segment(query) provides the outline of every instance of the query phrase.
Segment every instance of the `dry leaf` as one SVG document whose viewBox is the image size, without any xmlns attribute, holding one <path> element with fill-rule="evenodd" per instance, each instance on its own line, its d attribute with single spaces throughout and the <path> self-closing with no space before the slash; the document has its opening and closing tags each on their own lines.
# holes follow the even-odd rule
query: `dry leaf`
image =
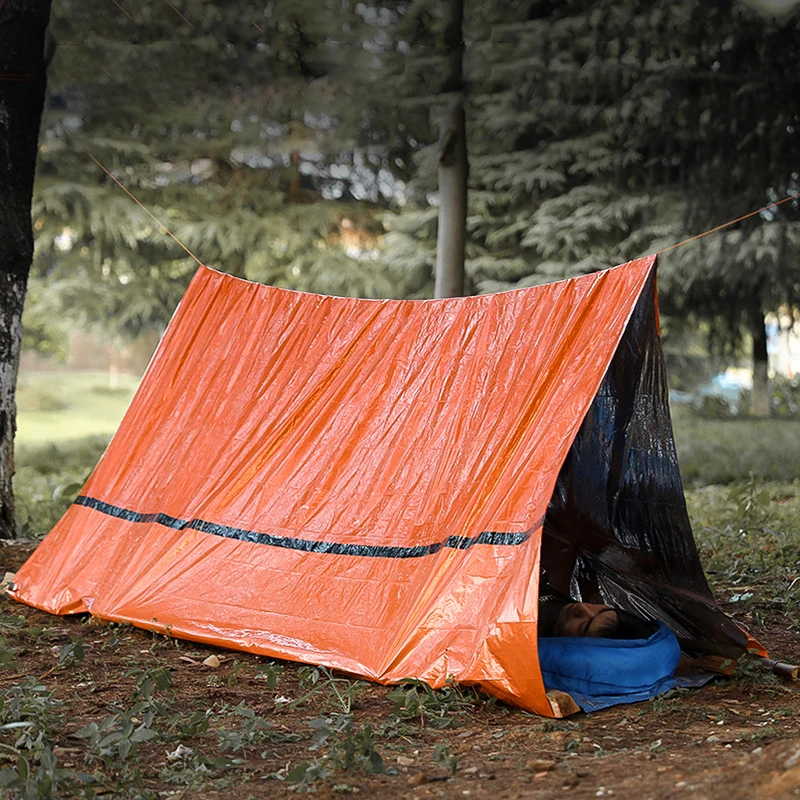
<svg viewBox="0 0 800 800">
<path fill-rule="evenodd" d="M 526 767 L 531 770 L 538 773 L 550 771 L 555 768 L 556 762 L 552 760 L 542 759 L 532 759 L 526 762 Z"/>
<path fill-rule="evenodd" d="M 15 573 L 11 572 L 5 572 L 4 576 L 0 584 L 0 594 L 12 589 L 14 585 Z"/>
</svg>

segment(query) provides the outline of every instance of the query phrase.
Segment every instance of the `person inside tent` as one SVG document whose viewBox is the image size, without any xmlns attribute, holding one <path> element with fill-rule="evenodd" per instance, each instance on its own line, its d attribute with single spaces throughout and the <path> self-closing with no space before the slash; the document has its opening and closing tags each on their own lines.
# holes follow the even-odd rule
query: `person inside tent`
<svg viewBox="0 0 800 800">
<path fill-rule="evenodd" d="M 540 577 L 537 653 L 542 680 L 547 691 L 565 692 L 582 711 L 593 711 L 613 705 L 644 700 L 668 690 L 676 684 L 675 672 L 681 660 L 681 649 L 676 637 L 663 623 L 646 620 L 634 614 L 602 603 L 602 594 L 591 592 L 597 582 L 581 562 L 573 573 L 575 562 L 566 550 L 553 560 L 544 560 L 549 549 L 542 547 L 542 562 L 545 566 Z M 582 598 L 579 602 L 567 593 L 573 585 Z"/>
<path fill-rule="evenodd" d="M 542 565 L 540 578 L 538 632 L 539 637 L 582 637 L 624 639 L 646 639 L 658 629 L 657 624 L 621 609 L 614 608 L 603 603 L 577 601 L 569 595 L 577 554 L 575 547 L 567 543 L 546 522 L 541 551 Z M 589 593 L 593 587 L 582 586 L 581 594 Z M 594 594 L 599 594 L 595 585 Z"/>
<path fill-rule="evenodd" d="M 581 602 L 557 592 L 548 584 L 543 582 L 540 586 L 538 632 L 539 637 L 585 637 L 623 639 L 646 639 L 656 631 L 657 625 L 629 612 L 602 604 Z"/>
</svg>

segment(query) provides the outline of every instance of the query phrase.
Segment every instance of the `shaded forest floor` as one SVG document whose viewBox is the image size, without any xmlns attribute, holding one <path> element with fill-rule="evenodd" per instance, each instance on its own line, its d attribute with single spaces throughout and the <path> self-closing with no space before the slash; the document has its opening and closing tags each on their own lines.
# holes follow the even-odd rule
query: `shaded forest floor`
<svg viewBox="0 0 800 800">
<path fill-rule="evenodd" d="M 57 618 L 3 598 L 0 602 L 0 726 L 0 774 L 11 797 L 280 798 L 306 793 L 325 798 L 353 795 L 382 798 L 596 798 L 788 798 L 800 795 L 800 684 L 783 682 L 756 666 L 743 665 L 736 676 L 696 690 L 683 690 L 654 700 L 557 721 L 546 720 L 500 705 L 481 695 L 454 687 L 435 693 L 414 686 L 380 687 L 323 670 L 184 642 L 126 626 L 97 624 L 87 617 Z M 784 601 L 730 602 L 724 608 L 740 623 L 754 630 L 776 659 L 800 662 L 800 635 L 790 630 Z M 5 543 L 0 549 L 0 569 L 15 571 L 33 546 Z M 728 596 L 739 587 L 717 588 L 718 595 Z"/>
</svg>

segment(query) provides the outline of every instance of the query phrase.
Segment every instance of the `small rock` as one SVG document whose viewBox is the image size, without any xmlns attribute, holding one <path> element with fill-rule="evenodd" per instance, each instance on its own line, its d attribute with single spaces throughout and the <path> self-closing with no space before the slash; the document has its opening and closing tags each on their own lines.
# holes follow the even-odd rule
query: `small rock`
<svg viewBox="0 0 800 800">
<path fill-rule="evenodd" d="M 204 659 L 202 663 L 207 666 L 214 668 L 219 667 L 221 663 L 219 659 L 216 655 L 211 655 Z"/>
<path fill-rule="evenodd" d="M 800 762 L 800 749 L 799 749 L 785 761 L 783 765 L 784 769 L 789 769 L 799 764 Z"/>
<path fill-rule="evenodd" d="M 551 760 L 541 759 L 532 759 L 527 761 L 525 766 L 536 773 L 547 772 L 555 768 L 556 762 Z"/>
<path fill-rule="evenodd" d="M 414 759 L 406 756 L 401 755 L 396 758 L 398 764 L 402 766 L 410 766 L 414 764 Z"/>
<path fill-rule="evenodd" d="M 468 775 L 473 775 L 477 773 L 478 771 L 478 767 L 474 766 L 463 769 L 464 770 L 460 770 L 461 774 Z"/>
<path fill-rule="evenodd" d="M 713 734 L 709 736 L 704 740 L 708 743 L 717 743 L 721 741 L 721 737 Z"/>
</svg>

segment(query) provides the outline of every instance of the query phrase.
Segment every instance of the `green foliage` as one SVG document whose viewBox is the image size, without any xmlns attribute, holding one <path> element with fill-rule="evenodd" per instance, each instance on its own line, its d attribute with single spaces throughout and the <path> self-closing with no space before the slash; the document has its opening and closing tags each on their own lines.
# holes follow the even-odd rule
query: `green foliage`
<svg viewBox="0 0 800 800">
<path fill-rule="evenodd" d="M 73 474 L 87 475 L 102 455 L 108 443 L 108 438 L 103 436 L 91 436 L 80 439 L 76 439 L 39 445 L 19 445 L 16 450 L 17 467 L 28 469 L 37 474 L 58 478 L 64 485 Z"/>
<path fill-rule="evenodd" d="M 458 762 L 456 757 L 452 754 L 449 746 L 445 744 L 437 744 L 434 749 L 433 759 L 435 763 L 440 764 L 447 770 L 451 777 L 455 777 L 458 769 Z"/>
<path fill-rule="evenodd" d="M 83 796 L 83 786 L 92 780 L 91 776 L 78 773 L 58 766 L 58 760 L 53 752 L 54 742 L 66 718 L 67 708 L 64 703 L 55 699 L 54 694 L 38 681 L 29 677 L 2 692 L 0 696 L 0 756 L 11 764 L 0 770 L 0 785 L 9 796 L 27 800 L 47 800 L 67 794 L 78 797 Z"/>
<path fill-rule="evenodd" d="M 104 437 L 90 437 L 69 443 L 17 448 L 17 473 L 15 477 L 15 488 L 17 527 L 19 535 L 28 538 L 44 535 L 53 527 L 74 500 L 86 479 L 105 448 L 107 441 Z"/>
<path fill-rule="evenodd" d="M 275 691 L 279 683 L 280 677 L 284 670 L 283 666 L 275 662 L 268 662 L 259 666 L 256 670 L 256 678 L 262 677 L 267 683 L 270 690 Z"/>
<path fill-rule="evenodd" d="M 159 778 L 168 784 L 181 786 L 194 791 L 199 791 L 205 788 L 210 779 L 214 779 L 214 787 L 220 789 L 238 783 L 233 775 L 230 781 L 214 777 L 219 774 L 239 767 L 241 761 L 224 756 L 209 758 L 201 753 L 190 749 L 188 753 L 179 757 L 175 757 L 159 774 Z"/>
<path fill-rule="evenodd" d="M 169 725 L 178 741 L 200 736 L 209 730 L 210 724 L 211 710 L 198 710 L 188 714 L 174 713 L 169 720 Z"/>
<path fill-rule="evenodd" d="M 395 72 L 402 62 L 386 36 L 387 18 L 397 19 L 397 10 L 372 3 L 329 5 L 323 15 L 313 0 L 278 0 L 267 5 L 240 0 L 217 8 L 203 0 L 188 0 L 177 14 L 168 3 L 148 0 L 129 12 L 115 4 L 95 1 L 54 5 L 50 29 L 58 46 L 51 73 L 34 207 L 37 250 L 26 317 L 32 346 L 55 348 L 56 335 L 38 323 L 62 316 L 114 341 L 165 326 L 197 265 L 176 238 L 203 262 L 236 275 L 292 288 L 347 295 L 402 296 L 417 286 L 418 276 L 400 268 L 386 277 L 375 256 L 381 243 L 362 252 L 338 237 L 338 225 L 345 217 L 358 229 L 382 229 L 373 219 L 377 206 L 385 205 L 395 190 L 396 154 L 408 147 L 391 131 L 397 116 L 396 102 L 385 90 L 380 62 L 392 61 Z M 354 74 L 376 84 L 364 94 L 354 86 Z M 138 197 L 142 206 L 126 195 L 115 179 Z"/>
<path fill-rule="evenodd" d="M 159 734 L 151 728 L 155 713 L 152 709 L 144 710 L 134 707 L 128 711 L 108 715 L 98 723 L 93 721 L 75 731 L 73 737 L 83 742 L 84 749 L 84 758 L 88 765 L 102 764 L 108 769 L 113 768 L 119 761 L 123 762 L 136 757 L 138 744 L 157 738 Z M 137 723 L 138 713 L 142 713 L 142 721 Z"/>
<path fill-rule="evenodd" d="M 750 391 L 740 391 L 736 398 L 713 395 L 703 395 L 695 399 L 692 404 L 693 409 L 701 418 L 722 420 L 735 418 L 741 416 L 747 416 L 750 412 Z"/>
<path fill-rule="evenodd" d="M 46 746 L 36 760 L 24 755 L 19 755 L 12 767 L 0 769 L 0 786 L 7 791 L 7 796 L 24 800 L 51 800 L 55 798 L 68 796 L 92 798 L 97 795 L 89 788 L 84 788 L 87 784 L 91 784 L 93 779 L 91 775 L 78 773 L 58 766 L 58 761 L 51 747 Z"/>
<path fill-rule="evenodd" d="M 166 668 L 157 664 L 148 663 L 143 666 L 135 666 L 127 672 L 124 677 L 134 677 L 135 688 L 133 696 L 133 700 L 142 700 L 149 703 L 153 701 L 157 692 L 165 693 L 171 689 L 172 683 L 170 671 Z"/>
<path fill-rule="evenodd" d="M 295 765 L 286 775 L 285 780 L 292 785 L 299 788 L 309 786 L 319 780 L 326 780 L 330 775 L 330 770 L 323 763 L 316 761 L 311 762 L 301 762 Z"/>
<path fill-rule="evenodd" d="M 306 692 L 290 704 L 293 709 L 309 702 L 312 698 L 322 706 L 335 708 L 345 714 L 350 714 L 357 697 L 364 689 L 366 685 L 364 681 L 352 680 L 339 676 L 326 667 L 302 666 L 298 671 L 301 686 L 307 688 Z"/>
<path fill-rule="evenodd" d="M 68 668 L 84 661 L 86 649 L 85 644 L 82 638 L 75 636 L 71 636 L 69 642 L 64 644 L 60 649 L 58 657 L 58 666 L 61 668 Z"/>
<path fill-rule="evenodd" d="M 333 770 L 364 770 L 370 773 L 383 773 L 386 769 L 382 758 L 375 745 L 373 731 L 370 725 L 355 726 L 352 714 L 345 713 L 332 716 L 313 719 L 309 723 L 314 732 L 312 738 L 311 750 L 318 750 L 325 747 L 326 751 L 321 759 L 310 762 L 301 762 L 293 767 L 286 776 L 286 781 L 297 787 L 303 787 L 328 778 Z"/>
<path fill-rule="evenodd" d="M 363 769 L 371 773 L 381 773 L 385 771 L 384 762 L 375 746 L 373 730 L 369 724 L 355 725 L 350 714 L 342 714 L 329 718 L 318 718 L 309 723 L 314 730 L 311 749 L 318 749 L 324 745 L 328 746 L 327 758 L 329 763 L 337 768 L 346 770 Z"/>
<path fill-rule="evenodd" d="M 239 704 L 233 711 L 236 716 L 242 718 L 239 726 L 231 730 L 221 729 L 218 732 L 220 747 L 223 752 L 231 751 L 241 753 L 242 757 L 246 756 L 247 748 L 263 744 L 268 742 L 287 741 L 286 735 L 276 729 L 265 719 L 259 716 L 251 709 L 243 704 Z M 288 740 L 294 740 L 291 736 Z"/>
<path fill-rule="evenodd" d="M 18 751 L 25 750 L 40 755 L 53 739 L 57 730 L 63 722 L 66 711 L 65 705 L 54 698 L 54 692 L 49 690 L 36 679 L 28 677 L 4 692 L 1 699 L 0 712 L 0 730 L 15 737 L 13 748 Z"/>
<path fill-rule="evenodd" d="M 46 387 L 37 386 L 19 393 L 18 405 L 18 409 L 24 412 L 51 412 L 64 411 L 70 407 L 69 402 L 61 396 L 52 392 Z"/>
<path fill-rule="evenodd" d="M 484 698 L 479 698 L 475 690 L 463 688 L 452 682 L 442 689 L 434 690 L 424 682 L 413 679 L 408 679 L 401 682 L 400 686 L 390 692 L 388 696 L 393 704 L 392 716 L 399 722 L 415 721 L 436 729 L 445 729 L 461 726 L 463 714 Z"/>
<path fill-rule="evenodd" d="M 752 690 L 755 687 L 760 687 L 769 686 L 776 687 L 781 686 L 781 679 L 775 675 L 763 664 L 756 659 L 751 658 L 747 656 L 743 656 L 739 661 L 732 677 L 740 683 L 744 689 Z"/>
<path fill-rule="evenodd" d="M 800 537 L 800 486 L 795 482 L 787 484 L 766 483 L 753 479 L 727 487 L 710 487 L 687 494 L 687 502 L 701 559 L 712 583 L 727 595 L 728 601 L 743 604 L 758 625 L 767 607 L 779 609 L 789 629 L 800 630 L 800 582 L 798 578 L 797 542 Z"/>
</svg>

